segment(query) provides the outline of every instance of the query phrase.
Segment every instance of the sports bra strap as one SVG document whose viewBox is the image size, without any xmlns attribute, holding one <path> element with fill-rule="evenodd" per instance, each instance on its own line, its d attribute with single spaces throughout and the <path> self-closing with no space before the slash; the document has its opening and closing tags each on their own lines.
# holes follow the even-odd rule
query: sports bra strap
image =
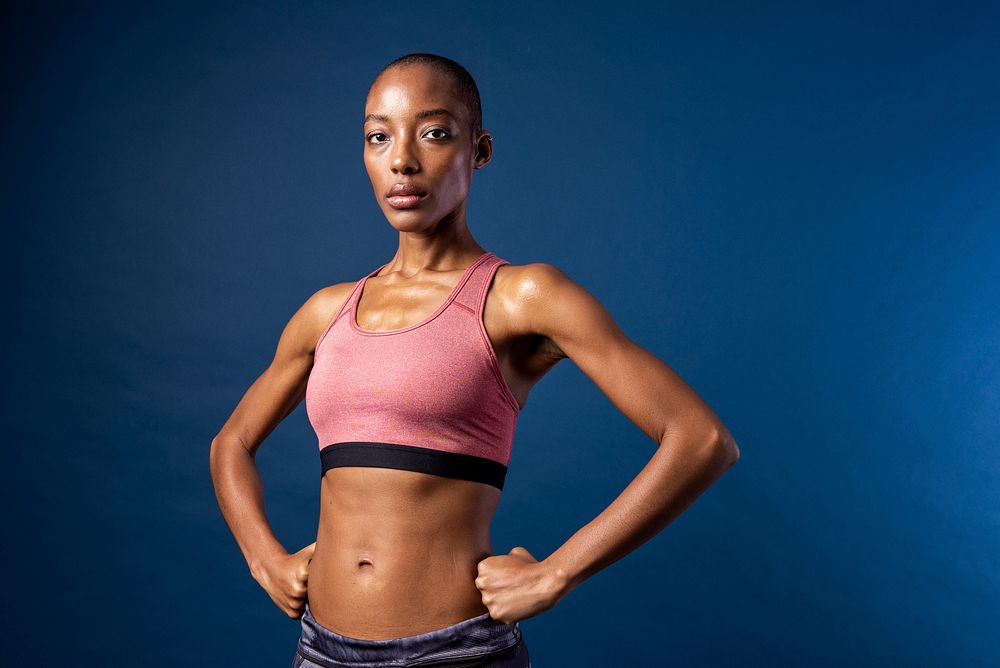
<svg viewBox="0 0 1000 668">
<path fill-rule="evenodd" d="M 485 300 L 486 287 L 496 268 L 509 262 L 498 257 L 489 251 L 483 258 L 476 261 L 479 263 L 455 297 L 454 301 L 459 303 L 471 311 L 478 313 L 482 307 Z"/>
<path fill-rule="evenodd" d="M 331 323 L 331 325 L 337 322 L 345 315 L 351 313 L 354 308 L 354 302 L 358 299 L 361 285 L 364 280 L 364 277 L 355 282 L 351 292 L 339 311 Z M 367 275 L 371 276 L 381 268 L 382 266 Z"/>
</svg>

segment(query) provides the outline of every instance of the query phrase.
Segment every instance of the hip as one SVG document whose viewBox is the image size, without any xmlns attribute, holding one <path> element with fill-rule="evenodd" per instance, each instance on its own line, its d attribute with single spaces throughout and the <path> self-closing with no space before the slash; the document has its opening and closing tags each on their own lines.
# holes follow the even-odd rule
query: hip
<svg viewBox="0 0 1000 668">
<path fill-rule="evenodd" d="M 361 639 L 337 633 L 317 622 L 307 602 L 301 622 L 301 631 L 291 668 L 372 668 L 378 666 L 404 667 L 495 668 L 531 668 L 527 645 L 517 622 L 508 624 L 492 619 L 487 612 L 429 632 L 380 640 Z"/>
</svg>

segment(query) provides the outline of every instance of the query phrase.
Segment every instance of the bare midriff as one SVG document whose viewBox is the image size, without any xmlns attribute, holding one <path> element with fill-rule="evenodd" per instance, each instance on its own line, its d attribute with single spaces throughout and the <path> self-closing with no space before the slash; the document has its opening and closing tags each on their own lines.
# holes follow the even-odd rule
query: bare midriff
<svg viewBox="0 0 1000 668">
<path fill-rule="evenodd" d="M 492 555 L 489 527 L 502 492 L 492 485 L 410 471 L 367 467 L 340 467 L 327 470 L 321 484 L 321 508 L 315 549 L 309 568 L 307 595 L 311 612 L 319 624 L 341 635 L 362 639 L 389 639 L 429 632 L 487 612 L 475 583 L 478 562 Z"/>
</svg>

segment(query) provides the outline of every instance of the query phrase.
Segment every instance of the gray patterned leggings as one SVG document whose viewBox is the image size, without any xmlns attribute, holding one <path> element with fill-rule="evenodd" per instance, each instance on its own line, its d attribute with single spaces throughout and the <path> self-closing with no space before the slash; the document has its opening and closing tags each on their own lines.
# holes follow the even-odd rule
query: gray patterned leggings
<svg viewBox="0 0 1000 668">
<path fill-rule="evenodd" d="M 340 635 L 320 625 L 313 616 L 307 602 L 301 621 L 301 633 L 291 668 L 407 668 L 411 667 L 472 668 L 531 668 L 527 645 L 517 623 L 505 624 L 491 618 L 488 613 L 461 621 L 453 625 L 418 635 L 382 640 L 365 640 Z"/>
</svg>

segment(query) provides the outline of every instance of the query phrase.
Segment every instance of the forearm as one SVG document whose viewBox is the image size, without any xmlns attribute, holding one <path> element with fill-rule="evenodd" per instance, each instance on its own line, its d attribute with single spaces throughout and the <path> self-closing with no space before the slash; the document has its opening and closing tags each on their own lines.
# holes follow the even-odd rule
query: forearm
<svg viewBox="0 0 1000 668">
<path fill-rule="evenodd" d="M 686 509 L 738 459 L 738 448 L 730 438 L 697 441 L 676 435 L 665 438 L 649 462 L 614 501 L 592 521 L 580 529 L 544 561 L 551 569 L 561 593 L 560 598 L 590 576 L 628 554 L 663 529 Z"/>
<path fill-rule="evenodd" d="M 253 456 L 238 442 L 217 439 L 212 442 L 210 454 L 210 470 L 217 499 L 224 518 L 235 538 L 252 574 L 256 577 L 257 567 L 264 561 L 287 553 L 273 532 L 265 515 L 263 484 Z"/>
</svg>

